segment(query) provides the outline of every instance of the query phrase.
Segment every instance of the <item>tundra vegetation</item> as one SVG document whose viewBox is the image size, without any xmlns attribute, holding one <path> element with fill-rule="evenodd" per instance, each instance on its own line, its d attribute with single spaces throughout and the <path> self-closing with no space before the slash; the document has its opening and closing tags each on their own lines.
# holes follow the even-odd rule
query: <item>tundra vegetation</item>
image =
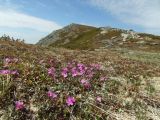
<svg viewBox="0 0 160 120">
<path fill-rule="evenodd" d="M 51 46 L 43 46 L 25 44 L 24 41 L 11 39 L 11 38 L 4 36 L 0 38 L 0 119 L 5 120 L 82 120 L 156 120 L 160 120 L 160 60 L 159 49 L 147 44 L 148 47 L 145 51 L 135 46 L 136 41 L 124 41 L 123 46 L 115 43 L 118 47 L 99 49 L 93 48 L 98 44 L 94 43 L 90 49 L 83 50 L 83 48 L 90 47 L 90 40 L 86 45 L 84 42 L 97 33 L 99 29 L 91 28 L 95 30 L 88 31 L 79 37 L 77 35 L 77 40 L 66 44 L 66 48 L 62 48 L 61 44 L 58 48 Z M 81 47 L 78 49 L 74 49 L 81 40 Z M 116 34 L 114 31 L 113 35 L 120 35 L 120 33 Z M 131 44 L 134 45 L 131 49 Z M 143 37 L 146 35 L 142 33 Z"/>
</svg>

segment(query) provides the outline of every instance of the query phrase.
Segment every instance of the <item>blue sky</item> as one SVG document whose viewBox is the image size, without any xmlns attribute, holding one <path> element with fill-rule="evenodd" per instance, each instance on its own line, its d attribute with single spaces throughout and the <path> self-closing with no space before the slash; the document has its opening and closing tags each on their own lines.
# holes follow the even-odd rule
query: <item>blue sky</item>
<svg viewBox="0 0 160 120">
<path fill-rule="evenodd" d="M 160 35 L 160 5 L 160 1 L 158 0 L 100 0 L 0 0 L 0 35 L 6 34 L 14 37 L 24 39 L 28 43 L 36 43 L 41 38 L 45 36 L 54 30 L 61 28 L 71 23 L 75 23 L 91 25 L 99 27 L 100 26 L 110 26 L 119 28 L 130 29 L 136 30 L 134 31 L 151 33 Z"/>
</svg>

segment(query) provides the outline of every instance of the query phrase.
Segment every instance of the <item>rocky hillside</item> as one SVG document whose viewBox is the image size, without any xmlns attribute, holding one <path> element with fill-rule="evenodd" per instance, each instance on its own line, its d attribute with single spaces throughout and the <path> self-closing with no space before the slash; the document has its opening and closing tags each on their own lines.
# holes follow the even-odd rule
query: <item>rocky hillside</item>
<svg viewBox="0 0 160 120">
<path fill-rule="evenodd" d="M 98 28 L 84 25 L 75 24 L 71 24 L 59 30 L 53 32 L 39 41 L 37 44 L 40 45 L 55 47 L 63 47 L 71 49 L 85 49 L 89 50 L 111 48 L 127 48 L 139 50 L 149 50 L 149 51 L 153 50 L 155 51 L 160 50 L 160 36 L 156 36 L 148 34 L 140 33 L 138 33 L 132 30 L 126 30 L 108 27 L 102 27 Z"/>
</svg>

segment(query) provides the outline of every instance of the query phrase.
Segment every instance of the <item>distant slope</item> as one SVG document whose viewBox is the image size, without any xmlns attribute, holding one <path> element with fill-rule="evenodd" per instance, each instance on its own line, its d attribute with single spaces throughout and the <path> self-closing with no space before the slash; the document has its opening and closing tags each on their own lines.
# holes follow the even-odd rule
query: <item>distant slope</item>
<svg viewBox="0 0 160 120">
<path fill-rule="evenodd" d="M 84 49 L 90 50 L 99 49 L 103 49 L 108 48 L 106 49 L 115 48 L 129 48 L 139 50 L 160 50 L 160 36 L 157 36 L 149 34 L 141 33 L 137 33 L 132 30 L 126 30 L 108 27 L 102 27 L 98 28 L 84 25 L 75 24 L 71 24 L 59 30 L 53 32 L 39 41 L 37 44 L 38 45 L 48 46 L 53 47 L 62 47 L 72 49 L 81 49 L 86 50 Z"/>
</svg>

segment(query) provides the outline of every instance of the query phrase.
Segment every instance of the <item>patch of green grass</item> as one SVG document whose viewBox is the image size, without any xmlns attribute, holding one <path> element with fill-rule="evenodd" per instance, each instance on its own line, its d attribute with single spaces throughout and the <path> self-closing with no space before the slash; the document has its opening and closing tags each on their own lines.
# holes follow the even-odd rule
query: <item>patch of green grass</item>
<svg viewBox="0 0 160 120">
<path fill-rule="evenodd" d="M 155 65 L 160 65 L 160 53 L 156 52 L 158 53 L 154 52 L 155 53 L 151 52 L 140 51 L 132 50 L 122 49 L 121 51 L 120 49 L 120 54 L 121 52 L 123 57 L 139 61 L 143 62 L 152 63 L 157 64 Z"/>
<path fill-rule="evenodd" d="M 92 30 L 83 34 L 84 35 L 79 35 L 77 38 L 72 40 L 63 47 L 74 49 L 78 48 L 81 49 L 93 49 L 97 47 L 96 44 L 95 36 L 99 33 L 99 29 L 94 29 L 96 30 Z"/>
<path fill-rule="evenodd" d="M 107 34 L 106 33 L 105 38 L 110 39 L 113 37 L 117 37 L 121 36 L 121 33 L 123 32 L 114 30 L 109 30 Z"/>
</svg>

